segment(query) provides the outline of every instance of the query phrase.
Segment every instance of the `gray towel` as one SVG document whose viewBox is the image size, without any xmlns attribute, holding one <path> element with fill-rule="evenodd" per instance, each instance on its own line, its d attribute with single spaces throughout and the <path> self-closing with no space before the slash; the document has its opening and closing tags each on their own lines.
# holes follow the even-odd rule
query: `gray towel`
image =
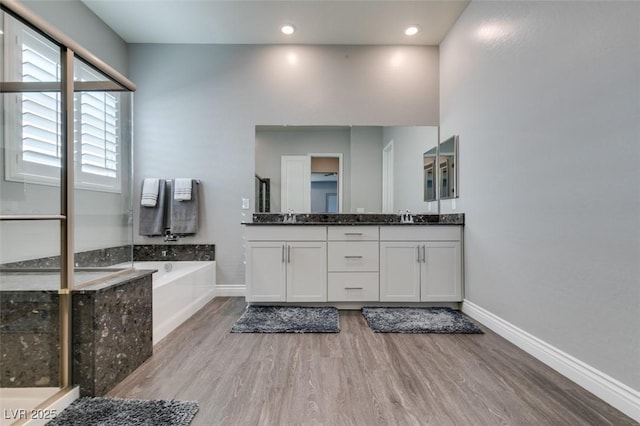
<svg viewBox="0 0 640 426">
<path fill-rule="evenodd" d="M 165 180 L 160 180 L 159 183 L 158 197 L 156 205 L 154 207 L 140 206 L 140 212 L 139 235 L 150 236 L 156 236 L 163 235 L 166 227 L 166 184 Z"/>
<path fill-rule="evenodd" d="M 195 234 L 198 229 L 198 186 L 193 179 L 191 182 L 192 191 L 191 192 L 191 200 L 175 200 L 173 193 L 173 184 L 172 187 L 171 203 L 170 224 L 171 233 L 179 235 L 191 234 Z"/>
</svg>

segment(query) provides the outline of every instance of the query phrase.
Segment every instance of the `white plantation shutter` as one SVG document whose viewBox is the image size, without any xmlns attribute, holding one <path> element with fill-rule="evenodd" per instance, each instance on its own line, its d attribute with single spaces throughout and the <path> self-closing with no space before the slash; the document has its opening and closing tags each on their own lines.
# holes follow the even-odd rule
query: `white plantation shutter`
<svg viewBox="0 0 640 426">
<path fill-rule="evenodd" d="M 60 167 L 61 145 L 61 106 L 59 93 L 25 93 L 21 95 L 22 137 L 22 160 L 33 163 L 49 166 Z M 25 32 L 22 38 L 22 62 L 22 82 L 50 82 L 59 81 L 60 66 L 58 62 L 61 53 L 54 46 L 44 43 L 39 39 Z"/>
<path fill-rule="evenodd" d="M 102 92 L 82 92 L 80 96 L 81 112 L 81 134 L 80 138 L 81 150 L 81 172 L 113 178 L 117 178 L 118 166 L 118 103 L 116 97 L 108 93 Z"/>
<path fill-rule="evenodd" d="M 8 139 L 16 153 L 15 163 L 7 156 L 7 179 L 38 183 L 59 184 L 62 149 L 61 144 L 61 94 L 56 92 L 27 92 L 15 95 L 18 111 L 14 121 L 7 129 Z M 119 120 L 120 108 L 118 95 L 107 92 L 96 92 L 82 91 L 74 95 L 75 114 L 75 129 L 76 187 L 115 192 L 120 192 L 120 158 L 119 154 L 120 130 Z M 24 29 L 15 29 L 16 46 L 13 55 L 19 55 L 18 66 L 14 73 L 14 79 L 25 82 L 60 82 L 60 52 L 58 47 Z M 76 61 L 76 81 L 104 81 L 103 76 Z"/>
</svg>

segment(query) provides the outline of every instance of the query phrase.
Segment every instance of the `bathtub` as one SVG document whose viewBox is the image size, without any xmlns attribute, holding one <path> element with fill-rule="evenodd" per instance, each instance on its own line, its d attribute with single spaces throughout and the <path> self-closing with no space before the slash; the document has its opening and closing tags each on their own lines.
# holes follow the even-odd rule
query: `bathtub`
<svg viewBox="0 0 640 426">
<path fill-rule="evenodd" d="M 216 276 L 215 271 L 215 261 L 150 261 L 148 262 L 134 262 L 135 269 L 155 269 L 159 271 L 153 274 L 153 344 L 155 345 L 177 327 L 215 297 Z"/>
</svg>

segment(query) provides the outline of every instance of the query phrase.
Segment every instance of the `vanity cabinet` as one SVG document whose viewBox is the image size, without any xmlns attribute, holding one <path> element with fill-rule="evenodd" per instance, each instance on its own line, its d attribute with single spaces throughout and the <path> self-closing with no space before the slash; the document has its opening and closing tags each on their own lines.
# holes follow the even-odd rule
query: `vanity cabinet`
<svg viewBox="0 0 640 426">
<path fill-rule="evenodd" d="M 379 300 L 379 233 L 378 226 L 328 226 L 328 300 L 335 302 L 363 302 Z"/>
<path fill-rule="evenodd" d="M 247 284 L 247 294 L 246 298 L 248 302 L 327 302 L 327 256 L 326 227 L 318 226 L 297 226 L 293 227 L 266 226 L 247 228 L 247 264 L 246 268 Z"/>
<path fill-rule="evenodd" d="M 397 302 L 462 302 L 462 229 L 458 226 L 401 227 L 380 226 L 380 301 Z"/>
<path fill-rule="evenodd" d="M 259 226 L 247 226 L 246 258 L 247 302 L 461 302 L 463 295 L 462 251 L 463 227 L 458 225 L 374 225 L 279 225 Z"/>
</svg>

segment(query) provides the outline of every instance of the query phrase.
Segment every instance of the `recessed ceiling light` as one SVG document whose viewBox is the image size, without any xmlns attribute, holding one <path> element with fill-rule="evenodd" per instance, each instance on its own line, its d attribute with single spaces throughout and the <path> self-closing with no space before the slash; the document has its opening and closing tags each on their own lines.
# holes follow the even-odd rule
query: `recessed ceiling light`
<svg viewBox="0 0 640 426">
<path fill-rule="evenodd" d="M 295 32 L 295 28 L 293 25 L 289 24 L 286 24 L 281 26 L 281 32 L 286 35 L 290 35 L 294 33 Z"/>
<path fill-rule="evenodd" d="M 404 31 L 405 35 L 410 36 L 416 35 L 419 31 L 419 26 L 417 25 L 411 25 L 407 27 L 406 27 Z"/>
</svg>

